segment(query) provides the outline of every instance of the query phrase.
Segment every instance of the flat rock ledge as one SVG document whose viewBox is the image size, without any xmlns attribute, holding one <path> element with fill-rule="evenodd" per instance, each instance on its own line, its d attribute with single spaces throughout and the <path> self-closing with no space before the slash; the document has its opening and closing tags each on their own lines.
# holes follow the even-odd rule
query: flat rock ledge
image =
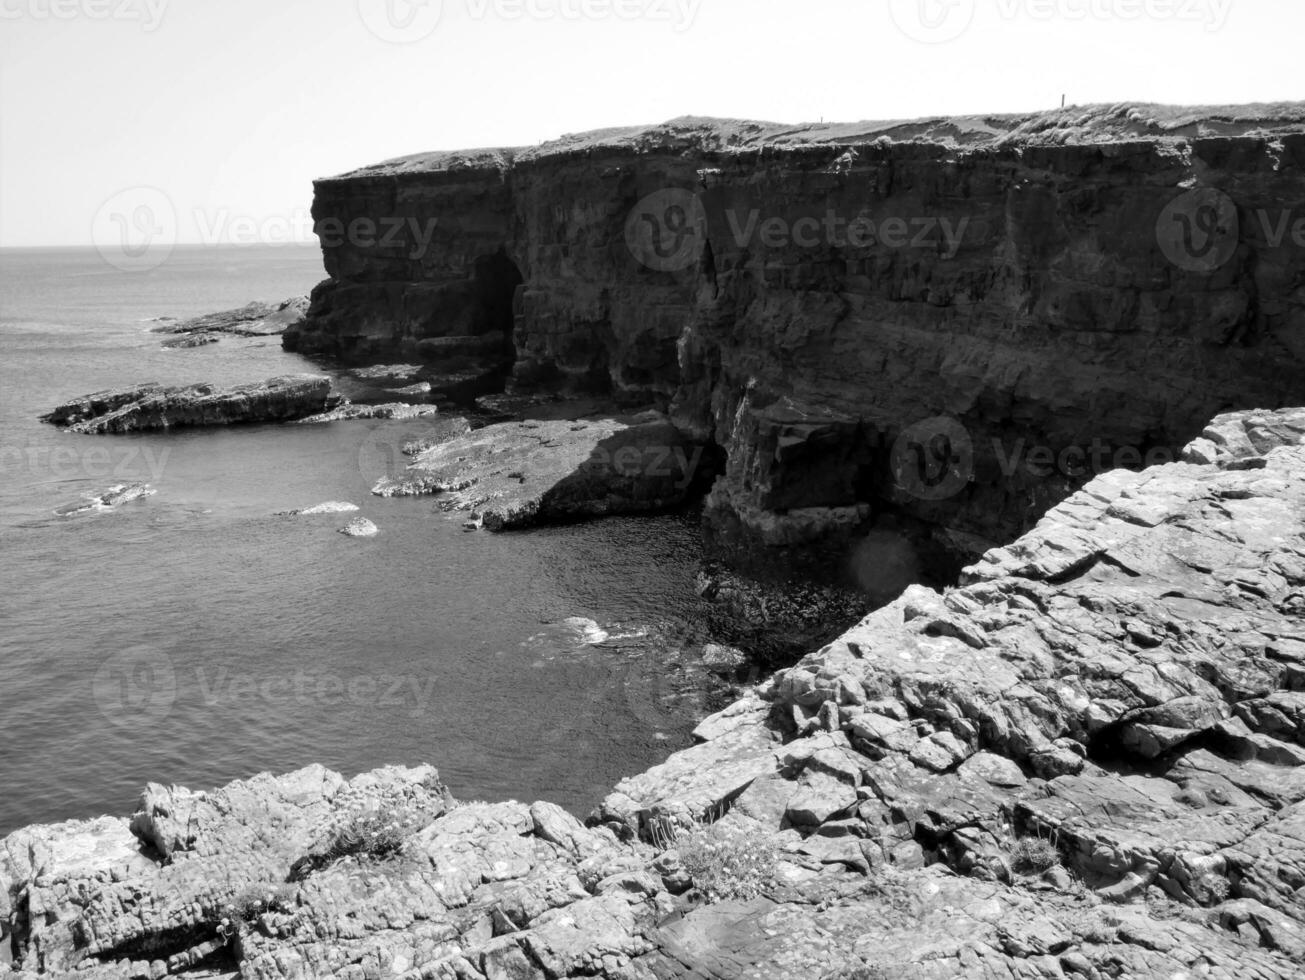
<svg viewBox="0 0 1305 980">
<path fill-rule="evenodd" d="M 190 348 L 217 342 L 223 334 L 248 337 L 280 336 L 287 328 L 301 324 L 309 307 L 308 297 L 302 296 L 279 302 L 254 301 L 239 309 L 219 312 L 179 321 L 171 318 L 162 318 L 154 328 L 154 332 L 173 335 L 162 344 L 168 348 Z"/>
<path fill-rule="evenodd" d="M 471 523 L 492 530 L 504 530 L 557 520 L 664 509 L 682 504 L 690 495 L 703 461 L 703 449 L 691 443 L 663 414 L 648 412 L 636 416 L 571 420 L 531 420 L 491 425 L 462 435 L 419 452 L 401 478 L 382 478 L 373 489 L 375 495 L 386 497 L 438 494 L 441 509 L 471 511 Z"/>
<path fill-rule="evenodd" d="M 65 427 L 68 431 L 85 434 L 111 434 L 185 427 L 292 421 L 319 414 L 335 408 L 338 400 L 332 393 L 330 378 L 314 375 L 288 375 L 224 388 L 206 383 L 183 386 L 165 386 L 152 382 L 89 394 L 62 405 L 42 417 L 42 421 Z"/>
<path fill-rule="evenodd" d="M 24 828 L 0 842 L 1 947 L 20 970 L 112 977 L 234 974 L 249 977 L 685 980 L 744 977 L 867 978 L 1299 978 L 1305 949 L 1305 411 L 1243 413 L 1217 418 L 1179 464 L 1103 475 L 1049 513 L 1032 532 L 968 569 L 960 586 L 940 593 L 917 586 L 697 728 L 697 744 L 618 784 L 585 825 L 549 803 L 455 804 L 432 768 L 378 770 L 349 780 L 319 767 L 237 782 L 209 793 L 149 785 L 134 816 Z M 701 824 L 748 858 L 703 869 Z M 756 866 L 767 870 L 758 887 L 727 893 Z"/>
</svg>

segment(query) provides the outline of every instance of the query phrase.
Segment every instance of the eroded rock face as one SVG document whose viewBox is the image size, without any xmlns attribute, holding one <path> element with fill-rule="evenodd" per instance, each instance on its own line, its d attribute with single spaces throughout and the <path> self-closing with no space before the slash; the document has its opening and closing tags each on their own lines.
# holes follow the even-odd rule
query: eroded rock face
<svg viewBox="0 0 1305 980">
<path fill-rule="evenodd" d="M 445 338 L 508 331 L 515 389 L 602 391 L 635 404 L 662 403 L 694 441 L 714 441 L 729 459 L 707 507 L 714 540 L 736 559 L 763 569 L 813 552 L 812 569 L 840 567 L 836 559 L 885 507 L 923 522 L 946 551 L 973 559 L 997 542 L 1011 540 L 1095 474 L 1176 454 L 1218 410 L 1305 403 L 1305 314 L 1295 285 L 1301 250 L 1290 238 L 1263 234 L 1305 197 L 1305 137 L 1299 127 L 1244 109 L 1170 125 L 1157 107 L 1119 105 L 1044 115 L 802 128 L 699 119 L 577 136 L 531 149 L 414 156 L 316 183 L 315 218 L 393 221 L 397 230 L 390 248 L 338 243 L 324 249 L 331 279 L 319 286 L 306 322 L 286 343 L 339 356 L 385 357 Z M 1182 239 L 1183 218 L 1205 217 L 1204 207 L 1226 218 L 1217 242 Z M 959 453 L 955 481 L 940 495 L 930 480 Z M 964 431 L 964 446 L 935 444 L 952 423 Z M 873 234 L 849 234 L 860 215 L 873 222 Z M 1044 449 L 1053 464 L 1029 463 Z"/>
<path fill-rule="evenodd" d="M 941 863 L 975 879 L 1017 883 L 1017 838 L 1049 842 L 1070 876 L 1038 886 L 1062 893 L 1074 880 L 1104 901 L 1138 903 L 1152 914 L 1169 903 L 1212 910 L 1207 920 L 1264 949 L 1297 955 L 1305 949 L 1305 908 L 1300 899 L 1305 764 L 1299 715 L 1305 679 L 1301 592 L 1305 577 L 1305 410 L 1222 415 L 1184 455 L 1207 460 L 1104 475 L 1048 514 L 1031 533 L 967 570 L 961 587 L 941 594 L 918 586 L 761 688 L 761 698 L 706 723 L 703 744 L 619 785 L 597 816 L 615 829 L 646 835 L 667 814 L 689 817 L 726 805 L 770 828 L 814 828 L 831 860 L 896 864 Z M 1236 974 L 1208 938 L 1196 947 L 1215 970 Z M 1145 958 L 1133 962 L 1136 975 L 1158 975 Z"/>
<path fill-rule="evenodd" d="M 331 383 L 328 377 L 311 375 L 289 375 L 254 383 L 221 388 L 208 384 L 170 386 L 148 383 L 91 394 L 59 406 L 43 417 L 44 421 L 65 427 L 71 432 L 90 434 L 124 433 L 144 430 L 298 420 L 321 413 L 334 406 L 337 399 L 331 394 Z"/>
</svg>

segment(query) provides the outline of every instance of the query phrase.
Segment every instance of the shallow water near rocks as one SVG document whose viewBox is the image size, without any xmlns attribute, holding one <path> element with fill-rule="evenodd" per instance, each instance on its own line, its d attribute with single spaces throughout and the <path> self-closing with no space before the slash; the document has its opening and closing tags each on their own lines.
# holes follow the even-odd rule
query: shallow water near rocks
<svg viewBox="0 0 1305 980">
<path fill-rule="evenodd" d="M 623 775 L 645 769 L 688 741 L 692 725 L 722 697 L 683 642 L 697 636 L 703 610 L 692 588 L 699 538 L 695 514 L 614 519 L 507 535 L 464 532 L 462 515 L 439 513 L 430 498 L 382 500 L 367 491 L 399 459 L 394 447 L 438 432 L 442 419 L 196 430 L 123 437 L 72 436 L 37 421 L 37 416 L 68 397 L 135 381 L 235 383 L 317 368 L 281 350 L 278 338 L 233 338 L 190 350 L 163 350 L 147 318 L 192 315 L 305 292 L 323 275 L 316 249 L 180 249 L 158 271 L 118 273 L 90 250 L 0 250 L 0 451 L 0 677 L 0 834 L 27 823 L 130 811 L 146 780 L 206 788 L 265 770 L 284 771 L 317 762 L 350 774 L 390 763 L 434 763 L 459 799 L 549 799 L 583 814 Z M 110 507 L 83 506 L 112 486 L 148 482 L 158 492 Z M 273 516 L 330 501 L 357 503 L 357 513 Z M 376 538 L 351 538 L 336 532 L 357 515 L 376 522 Z"/>
</svg>

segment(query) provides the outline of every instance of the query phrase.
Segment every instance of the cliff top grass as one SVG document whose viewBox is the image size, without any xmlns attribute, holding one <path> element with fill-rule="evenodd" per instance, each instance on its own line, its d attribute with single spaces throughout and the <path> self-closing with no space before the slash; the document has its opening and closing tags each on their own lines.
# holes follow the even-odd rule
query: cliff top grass
<svg viewBox="0 0 1305 980">
<path fill-rule="evenodd" d="M 885 140 L 895 143 L 923 143 L 958 148 L 1052 145 L 1088 145 L 1149 140 L 1174 142 L 1213 137 L 1261 136 L 1268 138 L 1305 131 L 1305 102 L 1277 102 L 1229 106 L 1172 106 L 1144 103 L 1123 103 L 1074 106 L 1036 113 L 929 117 L 924 119 L 790 124 L 760 121 L 684 116 L 660 124 L 612 128 L 562 136 L 534 147 L 494 148 L 426 152 L 392 159 L 327 179 L 337 180 L 465 170 L 510 169 L 514 163 L 595 150 L 710 152 L 744 151 L 761 147 L 852 146 Z"/>
</svg>

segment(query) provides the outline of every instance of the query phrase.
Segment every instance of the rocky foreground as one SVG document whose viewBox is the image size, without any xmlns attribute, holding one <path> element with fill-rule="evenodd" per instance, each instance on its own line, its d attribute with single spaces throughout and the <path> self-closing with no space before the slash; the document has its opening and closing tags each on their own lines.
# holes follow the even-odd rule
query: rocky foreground
<svg viewBox="0 0 1305 980">
<path fill-rule="evenodd" d="M 25 828 L 0 841 L 1 954 L 22 971 L 122 977 L 234 973 L 249 977 L 700 978 L 1214 977 L 1235 980 L 1299 977 L 1305 957 L 1305 410 L 1221 416 L 1175 465 L 1101 475 L 1012 545 L 990 552 L 946 593 L 916 587 L 698 728 L 699 744 L 618 785 L 585 826 L 550 803 L 454 803 L 433 768 L 385 769 L 346 780 L 319 767 L 236 782 L 212 793 L 150 785 L 135 816 Z"/>
</svg>

